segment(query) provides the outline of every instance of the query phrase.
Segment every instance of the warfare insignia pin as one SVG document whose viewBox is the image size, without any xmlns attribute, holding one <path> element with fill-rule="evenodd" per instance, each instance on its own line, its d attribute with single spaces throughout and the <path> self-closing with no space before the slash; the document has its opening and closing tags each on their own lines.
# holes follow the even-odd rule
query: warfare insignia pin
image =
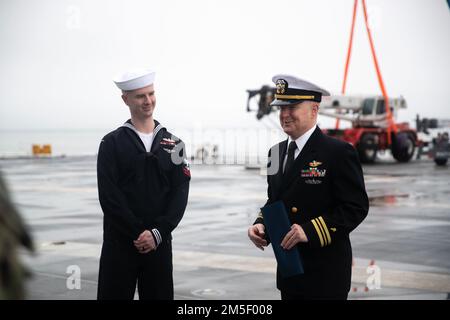
<svg viewBox="0 0 450 320">
<path fill-rule="evenodd" d="M 286 90 L 288 87 L 288 83 L 283 79 L 278 79 L 276 82 L 277 95 L 278 94 L 284 94 Z"/>
<path fill-rule="evenodd" d="M 319 162 L 315 160 L 309 163 L 310 168 L 311 167 L 317 167 L 321 165 L 322 163 L 323 162 Z"/>
</svg>

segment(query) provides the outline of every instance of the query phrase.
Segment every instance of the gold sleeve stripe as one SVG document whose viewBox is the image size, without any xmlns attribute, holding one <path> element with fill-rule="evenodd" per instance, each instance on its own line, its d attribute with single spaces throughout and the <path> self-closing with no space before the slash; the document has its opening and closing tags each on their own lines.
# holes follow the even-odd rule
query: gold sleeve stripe
<svg viewBox="0 0 450 320">
<path fill-rule="evenodd" d="M 321 247 L 325 246 L 324 245 L 324 243 L 321 232 L 318 226 L 314 220 L 311 220 L 311 221 L 314 226 L 319 237 L 320 243 L 321 243 Z"/>
<path fill-rule="evenodd" d="M 322 236 L 324 240 L 324 244 L 325 246 L 329 244 L 328 241 L 328 240 L 325 235 L 325 233 L 321 224 L 319 220 L 320 219 L 315 218 L 314 220 L 315 220 L 322 234 Z"/>
<path fill-rule="evenodd" d="M 325 231 L 326 237 L 327 235 L 328 243 L 329 244 L 331 244 L 331 239 L 330 234 L 325 222 L 322 217 L 321 215 L 318 219 L 321 223 Z"/>
</svg>

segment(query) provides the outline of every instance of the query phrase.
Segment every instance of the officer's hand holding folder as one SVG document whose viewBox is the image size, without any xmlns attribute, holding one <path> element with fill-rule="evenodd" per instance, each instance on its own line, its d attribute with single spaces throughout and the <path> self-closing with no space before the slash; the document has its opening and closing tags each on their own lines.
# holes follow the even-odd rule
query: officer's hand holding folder
<svg viewBox="0 0 450 320">
<path fill-rule="evenodd" d="M 281 243 L 286 234 L 291 230 L 291 226 L 283 201 L 278 201 L 261 208 L 266 229 L 269 235 L 280 272 L 283 277 L 288 277 L 304 273 L 301 259 L 298 251 L 296 247 L 289 250 L 286 250 L 281 247 Z"/>
</svg>

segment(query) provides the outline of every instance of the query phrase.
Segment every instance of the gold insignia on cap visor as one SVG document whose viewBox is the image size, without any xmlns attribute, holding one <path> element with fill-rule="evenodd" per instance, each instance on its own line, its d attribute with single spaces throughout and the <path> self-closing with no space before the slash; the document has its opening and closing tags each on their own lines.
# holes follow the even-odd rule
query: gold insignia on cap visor
<svg viewBox="0 0 450 320">
<path fill-rule="evenodd" d="M 277 94 L 281 94 L 285 93 L 286 90 L 288 85 L 287 86 L 287 82 L 283 79 L 278 79 L 276 82 L 276 84 Z"/>
</svg>

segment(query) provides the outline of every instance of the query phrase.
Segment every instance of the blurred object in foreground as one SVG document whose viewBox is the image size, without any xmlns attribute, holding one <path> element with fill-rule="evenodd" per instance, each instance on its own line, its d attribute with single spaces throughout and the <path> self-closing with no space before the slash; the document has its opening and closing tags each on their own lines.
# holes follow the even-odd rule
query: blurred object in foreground
<svg viewBox="0 0 450 320">
<path fill-rule="evenodd" d="M 0 173 L 0 300 L 5 299 L 25 299 L 25 294 L 24 283 L 28 273 L 25 268 L 20 262 L 18 254 L 18 249 L 22 246 L 26 248 L 30 251 L 33 251 L 33 247 L 32 240 L 19 214 L 13 204 L 5 183 Z"/>
</svg>

